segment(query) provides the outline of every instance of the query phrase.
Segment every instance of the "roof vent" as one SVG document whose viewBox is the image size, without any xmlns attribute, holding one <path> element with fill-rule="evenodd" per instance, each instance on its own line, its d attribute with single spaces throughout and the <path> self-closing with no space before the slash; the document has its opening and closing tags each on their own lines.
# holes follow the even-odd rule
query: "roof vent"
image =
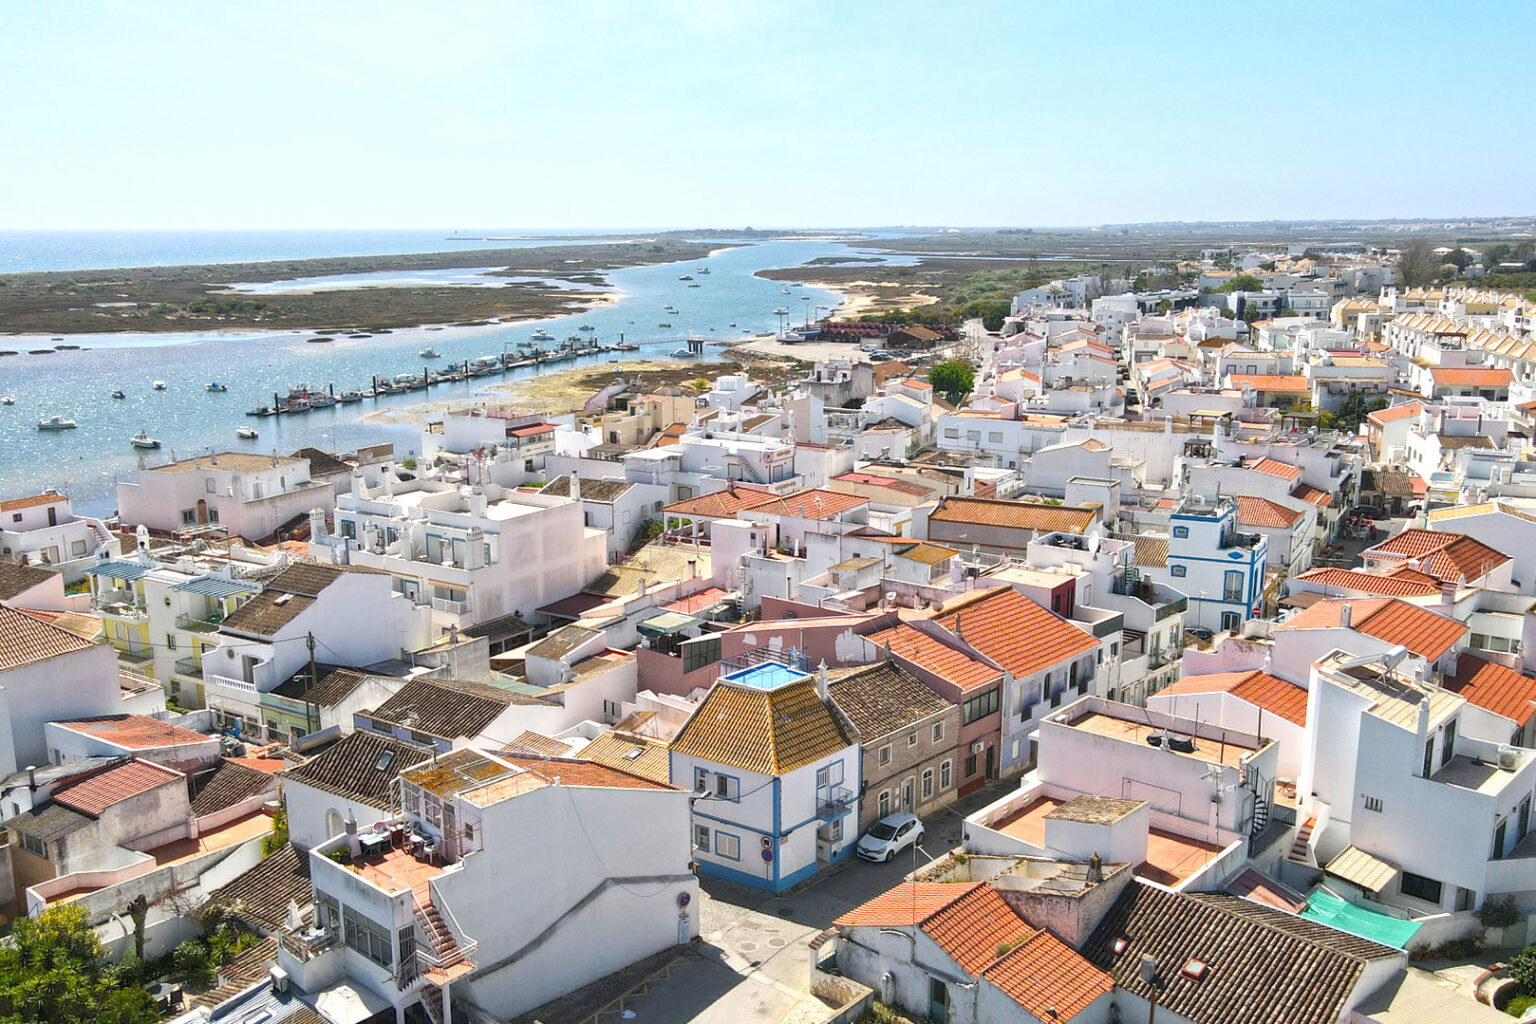
<svg viewBox="0 0 1536 1024">
<path fill-rule="evenodd" d="M 1182 968 L 1180 973 L 1184 976 L 1192 980 L 1202 980 L 1208 969 L 1208 965 L 1199 959 L 1191 958 L 1185 964 Z"/>
</svg>

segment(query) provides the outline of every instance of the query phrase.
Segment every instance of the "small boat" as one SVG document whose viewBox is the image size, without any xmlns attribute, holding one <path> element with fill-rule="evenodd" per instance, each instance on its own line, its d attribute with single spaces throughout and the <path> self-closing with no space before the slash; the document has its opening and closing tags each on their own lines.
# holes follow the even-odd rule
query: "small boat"
<svg viewBox="0 0 1536 1024">
<path fill-rule="evenodd" d="M 307 343 L 317 344 L 328 343 L 332 342 L 334 339 L 329 336 L 316 336 L 307 339 Z"/>
<path fill-rule="evenodd" d="M 672 324 L 669 322 L 658 322 L 657 326 L 660 328 L 671 328 Z"/>
<path fill-rule="evenodd" d="M 696 354 L 691 350 L 685 347 L 674 350 L 670 355 L 674 358 L 691 358 Z"/>
<path fill-rule="evenodd" d="M 355 390 L 346 390 L 336 399 L 342 404 L 352 404 L 361 401 L 364 396 L 361 391 Z"/>
<path fill-rule="evenodd" d="M 782 288 L 782 294 L 788 295 L 791 294 L 791 290 L 788 288 Z"/>
<path fill-rule="evenodd" d="M 686 274 L 679 276 L 678 280 L 683 281 L 693 281 L 693 276 Z"/>
<path fill-rule="evenodd" d="M 148 435 L 146 430 L 141 429 L 137 434 L 130 438 L 130 444 L 136 448 L 150 450 L 159 449 L 162 443 L 157 439 L 152 438 Z"/>
<path fill-rule="evenodd" d="M 742 328 L 740 329 L 742 333 L 751 333 L 751 329 L 747 328 Z"/>
<path fill-rule="evenodd" d="M 554 335 L 542 327 L 533 331 L 529 338 L 534 341 L 552 341 L 556 340 Z"/>
<path fill-rule="evenodd" d="M 783 306 L 776 308 L 772 311 L 773 315 L 777 315 L 781 316 L 788 315 L 788 310 Z"/>
<path fill-rule="evenodd" d="M 115 389 L 110 394 L 111 398 L 117 400 L 121 400 L 126 398 L 125 392 L 120 389 Z"/>
<path fill-rule="evenodd" d="M 217 382 L 211 382 L 204 386 L 206 391 L 216 393 L 226 393 L 228 390 L 228 386 Z"/>
<path fill-rule="evenodd" d="M 37 425 L 37 429 L 41 431 L 60 431 L 76 429 L 78 425 L 74 420 L 64 418 L 58 415 L 54 415 L 45 420 L 40 420 Z"/>
<path fill-rule="evenodd" d="M 418 351 L 418 357 L 425 359 L 436 359 L 441 357 L 441 353 L 429 346 L 423 348 Z"/>
<path fill-rule="evenodd" d="M 700 267 L 695 273 L 702 275 L 707 275 L 711 272 L 707 266 L 705 267 Z"/>
<path fill-rule="evenodd" d="M 337 399 L 331 395 L 325 392 L 317 392 L 309 395 L 309 403 L 311 408 L 324 408 L 331 407 L 337 404 Z"/>
<path fill-rule="evenodd" d="M 152 388 L 157 391 L 165 391 L 167 388 L 167 384 L 162 380 L 158 380 L 153 382 Z"/>
<path fill-rule="evenodd" d="M 252 428 L 243 426 L 237 428 L 235 432 L 238 438 L 245 440 L 254 440 L 258 438 L 258 432 Z"/>
<path fill-rule="evenodd" d="M 590 333 L 595 331 L 595 327 L 591 325 L 587 324 L 582 324 L 578 329 L 582 332 L 586 332 Z"/>
<path fill-rule="evenodd" d="M 11 396 L 0 397 L 0 405 L 9 406 L 14 405 L 15 399 Z"/>
<path fill-rule="evenodd" d="M 736 322 L 730 322 L 727 326 L 734 328 L 738 326 Z"/>
</svg>

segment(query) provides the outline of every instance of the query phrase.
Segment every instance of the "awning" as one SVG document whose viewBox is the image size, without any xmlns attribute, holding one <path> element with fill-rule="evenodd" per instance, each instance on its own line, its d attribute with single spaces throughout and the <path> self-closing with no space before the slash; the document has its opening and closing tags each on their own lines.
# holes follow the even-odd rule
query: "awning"
<svg viewBox="0 0 1536 1024">
<path fill-rule="evenodd" d="M 675 611 L 665 611 L 637 624 L 637 630 L 641 635 L 652 638 L 667 635 L 676 635 L 691 629 L 697 629 L 703 626 L 703 620 Z"/>
<path fill-rule="evenodd" d="M 1418 922 L 1404 920 L 1348 903 L 1322 887 L 1318 887 L 1309 895 L 1307 908 L 1298 916 L 1360 937 L 1399 949 L 1404 949 L 1421 926 Z"/>
<path fill-rule="evenodd" d="M 1279 603 L 1280 607 L 1287 608 L 1304 609 L 1324 599 L 1324 594 L 1320 592 L 1300 592 L 1281 599 Z"/>
<path fill-rule="evenodd" d="M 115 560 L 93 566 L 85 570 L 85 575 L 99 576 L 119 581 L 129 581 L 136 580 L 148 574 L 153 567 L 134 562 Z"/>
<path fill-rule="evenodd" d="M 1354 846 L 1348 846 L 1325 866 L 1325 872 L 1373 893 L 1381 893 L 1399 872 L 1398 866 L 1365 852 Z"/>
</svg>

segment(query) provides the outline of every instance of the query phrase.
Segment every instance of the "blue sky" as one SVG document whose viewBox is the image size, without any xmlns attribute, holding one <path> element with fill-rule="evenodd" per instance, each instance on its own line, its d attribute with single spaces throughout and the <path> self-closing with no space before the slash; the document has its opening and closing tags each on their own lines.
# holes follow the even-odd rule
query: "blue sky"
<svg viewBox="0 0 1536 1024">
<path fill-rule="evenodd" d="M 1536 3 L 1362 3 L 826 2 L 392 3 L 302 2 L 178 3 L 147 0 L 53 0 L 0 6 L 0 228 L 848 226 L 852 225 L 1071 225 L 1129 221 L 1530 214 L 1536 187 L 1536 120 L 1521 43 L 1536 29 Z"/>
</svg>

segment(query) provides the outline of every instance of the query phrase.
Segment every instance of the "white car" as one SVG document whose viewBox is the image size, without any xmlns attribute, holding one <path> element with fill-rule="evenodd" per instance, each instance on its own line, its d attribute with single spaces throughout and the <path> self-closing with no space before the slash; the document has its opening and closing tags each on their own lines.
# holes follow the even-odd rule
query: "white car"
<svg viewBox="0 0 1536 1024">
<path fill-rule="evenodd" d="M 887 816 L 876 822 L 857 843 L 856 852 L 859 857 L 876 862 L 885 862 L 907 848 L 921 843 L 924 836 L 924 829 L 921 822 L 915 815 L 905 812 L 899 812 Z"/>
</svg>

